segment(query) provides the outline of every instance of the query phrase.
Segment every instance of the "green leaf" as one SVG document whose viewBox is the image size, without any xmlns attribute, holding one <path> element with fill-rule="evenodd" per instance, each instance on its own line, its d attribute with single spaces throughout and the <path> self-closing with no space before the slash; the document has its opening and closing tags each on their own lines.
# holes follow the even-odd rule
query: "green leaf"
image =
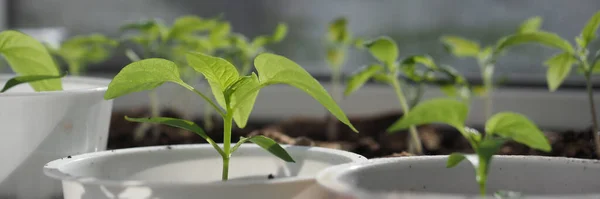
<svg viewBox="0 0 600 199">
<path fill-rule="evenodd" d="M 253 73 L 249 76 L 242 77 L 237 81 L 231 85 L 224 91 L 225 99 L 227 101 L 229 101 L 231 107 L 237 107 L 233 114 L 233 118 L 239 128 L 244 128 L 246 125 L 252 111 L 254 104 L 259 93 L 260 85 L 259 79 L 255 73 Z"/>
<path fill-rule="evenodd" d="M 591 69 L 593 74 L 599 73 L 600 71 L 600 59 L 596 61 L 592 67 L 592 69 Z"/>
<path fill-rule="evenodd" d="M 431 69 L 436 69 L 437 67 L 432 57 L 428 55 L 414 55 L 416 56 L 411 56 L 407 58 L 402 61 L 402 64 L 421 64 Z"/>
<path fill-rule="evenodd" d="M 537 16 L 535 16 L 524 21 L 520 26 L 517 32 L 520 33 L 525 33 L 534 32 L 538 31 L 541 26 L 542 22 L 543 21 L 541 17 Z"/>
<path fill-rule="evenodd" d="M 544 64 L 549 67 L 546 75 L 548 84 L 550 91 L 555 91 L 569 74 L 571 70 L 573 64 L 574 64 L 578 61 L 574 56 L 566 52 L 558 54 L 547 60 Z"/>
<path fill-rule="evenodd" d="M 36 76 L 40 75 L 51 76 L 56 76 L 60 75 L 58 67 L 55 64 L 53 59 L 47 50 L 45 46 L 35 39 L 27 35 L 17 31 L 8 30 L 0 32 L 0 54 L 2 54 L 14 72 L 21 76 Z M 35 91 L 51 91 L 62 90 L 62 84 L 60 79 L 50 79 L 39 81 L 29 83 Z"/>
<path fill-rule="evenodd" d="M 167 82 L 172 82 L 180 85 L 190 90 L 194 90 L 194 88 L 185 83 L 181 80 L 177 65 L 173 62 L 168 60 L 157 58 L 150 58 L 131 63 L 124 67 L 113 79 L 109 85 L 104 97 L 106 99 L 113 99 L 128 94 L 147 90 L 151 90 Z"/>
<path fill-rule="evenodd" d="M 275 43 L 275 42 L 279 42 L 283 40 L 286 36 L 288 31 L 288 27 L 285 23 L 282 23 L 278 24 L 271 38 L 271 41 Z"/>
<path fill-rule="evenodd" d="M 11 88 L 20 84 L 34 82 L 43 80 L 54 79 L 58 79 L 63 77 L 67 74 L 66 73 L 61 75 L 55 76 L 42 75 L 24 76 L 20 76 L 14 77 L 8 80 L 0 92 L 1 94 Z"/>
<path fill-rule="evenodd" d="M 509 47 L 529 43 L 536 43 L 550 47 L 557 48 L 567 52 L 573 54 L 574 50 L 570 43 L 554 33 L 540 31 L 538 32 L 532 32 L 520 34 L 515 34 L 504 38 L 499 41 L 496 47 L 496 52 L 499 52 Z"/>
<path fill-rule="evenodd" d="M 380 65 L 376 64 L 372 64 L 372 65 L 367 66 L 360 69 L 349 77 L 346 88 L 344 92 L 344 96 L 348 96 L 360 88 L 374 75 L 381 72 L 384 68 Z"/>
<path fill-rule="evenodd" d="M 347 42 L 350 38 L 350 36 L 347 29 L 347 20 L 344 18 L 338 18 L 329 24 L 328 31 L 328 37 L 327 37 L 330 42 L 337 43 L 343 43 Z"/>
<path fill-rule="evenodd" d="M 345 114 L 319 82 L 315 79 L 305 70 L 300 66 L 294 62 L 282 56 L 268 53 L 263 53 L 256 57 L 254 64 L 258 72 L 261 85 L 282 84 L 287 84 L 297 88 L 307 93 L 320 103 L 339 120 L 350 127 L 353 131 L 357 131 L 350 122 Z"/>
<path fill-rule="evenodd" d="M 183 16 L 176 19 L 169 33 L 169 38 L 178 38 L 182 36 L 194 33 L 198 31 L 204 31 L 209 30 L 213 28 L 217 25 L 216 20 L 206 20 L 196 16 Z"/>
<path fill-rule="evenodd" d="M 583 29 L 581 33 L 581 47 L 584 48 L 594 39 L 596 38 L 596 33 L 600 25 L 600 11 L 598 11 L 589 19 L 586 25 Z"/>
<path fill-rule="evenodd" d="M 468 112 L 468 107 L 465 103 L 452 99 L 440 98 L 438 99 L 434 99 L 421 102 L 406 114 L 399 120 L 390 126 L 387 131 L 392 132 L 399 130 L 408 128 L 409 126 L 436 123 L 444 123 L 450 125 L 463 132 L 465 120 L 466 120 Z"/>
<path fill-rule="evenodd" d="M 458 92 L 458 91 L 455 86 L 456 85 L 449 84 L 447 85 L 442 85 L 441 84 L 440 89 L 446 96 L 451 97 L 456 97 Z"/>
<path fill-rule="evenodd" d="M 209 137 L 203 129 L 191 121 L 181 119 L 165 117 L 138 118 L 131 118 L 125 115 L 125 119 L 128 121 L 134 122 L 147 123 L 160 124 L 178 128 L 196 133 L 197 134 L 204 139 L 216 149 L 220 154 L 225 154 L 221 150 L 219 146 Z"/>
<path fill-rule="evenodd" d="M 459 57 L 477 57 L 479 53 L 480 49 L 480 47 L 478 43 L 473 41 L 468 40 L 464 38 L 456 36 L 444 36 L 440 39 L 444 45 L 454 56 Z"/>
<path fill-rule="evenodd" d="M 258 136 L 254 136 L 247 138 L 242 137 L 236 144 L 232 149 L 232 153 L 240 147 L 242 143 L 249 141 L 254 143 L 266 150 L 270 153 L 274 155 L 287 162 L 295 162 L 293 158 L 288 154 L 286 150 L 273 140 L 267 137 L 260 135 Z"/>
<path fill-rule="evenodd" d="M 196 71 L 202 73 L 207 80 L 210 85 L 213 94 L 216 100 L 222 108 L 227 108 L 225 99 L 223 94 L 226 88 L 230 86 L 240 78 L 238 71 L 233 65 L 224 59 L 218 57 L 214 57 L 200 53 L 192 52 L 186 54 L 186 58 L 190 66 Z"/>
<path fill-rule="evenodd" d="M 529 147 L 547 152 L 551 151 L 551 147 L 547 138 L 537 126 L 526 117 L 522 115 L 517 113 L 507 112 L 503 112 L 494 115 L 487 121 L 485 127 L 486 133 L 512 139 L 522 144 L 529 146 Z"/>
<path fill-rule="evenodd" d="M 372 77 L 373 80 L 377 82 L 384 83 L 388 84 L 392 82 L 391 81 L 389 77 L 386 74 L 380 73 L 376 74 L 375 73 Z"/>
<path fill-rule="evenodd" d="M 398 49 L 396 44 L 391 38 L 384 36 L 385 37 L 380 37 L 373 41 L 369 42 L 365 44 L 365 47 L 367 47 L 370 53 L 378 60 L 384 63 L 388 66 L 392 66 L 397 59 L 398 57 Z"/>
<path fill-rule="evenodd" d="M 476 180 L 480 186 L 480 191 L 483 195 L 486 190 L 486 185 L 487 177 L 489 173 L 489 167 L 491 164 L 493 156 L 502 147 L 506 140 L 502 139 L 484 139 L 475 149 L 477 155 L 477 159 L 466 157 L 476 169 Z"/>
<path fill-rule="evenodd" d="M 461 153 L 454 152 L 449 155 L 446 166 L 447 168 L 451 168 L 456 166 L 465 159 L 469 156 L 470 155 L 468 155 Z M 476 155 L 475 158 L 477 158 Z M 472 154 L 471 156 L 473 156 Z"/>
</svg>

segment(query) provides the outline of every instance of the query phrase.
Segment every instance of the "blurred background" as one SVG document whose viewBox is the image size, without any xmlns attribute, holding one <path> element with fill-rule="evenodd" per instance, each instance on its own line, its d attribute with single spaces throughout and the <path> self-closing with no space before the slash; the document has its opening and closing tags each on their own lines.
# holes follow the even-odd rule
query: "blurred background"
<svg viewBox="0 0 600 199">
<path fill-rule="evenodd" d="M 218 1 L 198 0 L 100 0 L 95 1 L 69 0 L 1 0 L 2 6 L 0 26 L 4 29 L 10 28 L 27 29 L 48 40 L 59 39 L 61 35 L 70 36 L 82 34 L 99 33 L 114 37 L 118 36 L 119 25 L 143 19 L 159 18 L 170 24 L 177 17 L 191 14 L 203 17 L 212 17 L 222 14 L 226 20 L 230 21 L 234 31 L 252 37 L 263 34 L 270 34 L 278 22 L 286 22 L 289 26 L 288 35 L 283 42 L 269 47 L 271 51 L 284 55 L 296 61 L 320 79 L 326 80 L 329 73 L 325 60 L 325 47 L 324 42 L 327 24 L 337 17 L 343 16 L 348 19 L 349 28 L 355 35 L 370 38 L 386 34 L 397 41 L 401 56 L 426 53 L 431 55 L 441 63 L 454 66 L 474 82 L 479 81 L 479 70 L 474 60 L 458 60 L 447 53 L 439 41 L 440 36 L 447 34 L 459 35 L 479 41 L 483 45 L 491 45 L 502 36 L 513 33 L 522 21 L 533 16 L 541 16 L 544 20 L 542 29 L 555 32 L 572 42 L 591 15 L 600 8 L 600 1 L 596 0 L 369 0 L 222 0 Z M 549 49 L 533 46 L 512 49 L 504 59 L 499 59 L 496 76 L 507 78 L 506 85 L 513 86 L 536 86 L 545 87 L 545 68 L 541 63 L 555 52 Z M 124 54 L 120 53 L 105 62 L 89 67 L 89 75 L 115 75 L 128 61 Z M 372 60 L 367 53 L 351 52 L 343 72 L 348 74 Z M 566 83 L 566 87 L 583 87 L 583 78 L 573 73 Z M 43 28 L 59 28 L 58 32 Z M 596 41 L 593 48 L 599 46 Z"/>
</svg>

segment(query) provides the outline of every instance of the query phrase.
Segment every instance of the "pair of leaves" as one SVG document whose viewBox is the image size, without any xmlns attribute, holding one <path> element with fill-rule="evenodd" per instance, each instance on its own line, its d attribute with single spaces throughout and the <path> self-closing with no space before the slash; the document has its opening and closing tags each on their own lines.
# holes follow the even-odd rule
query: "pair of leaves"
<svg viewBox="0 0 600 199">
<path fill-rule="evenodd" d="M 181 119 L 164 117 L 140 118 L 131 118 L 126 116 L 125 119 L 132 122 L 141 122 L 148 123 L 161 124 L 170 126 L 182 129 L 196 133 L 204 139 L 215 148 L 220 155 L 224 156 L 226 155 L 222 149 L 209 137 L 203 129 L 191 121 Z M 273 140 L 267 137 L 261 136 L 251 136 L 253 137 L 243 138 L 232 148 L 231 153 L 235 152 L 243 143 L 249 141 L 254 143 L 276 156 L 287 162 L 294 162 L 293 158 L 279 145 Z"/>
<path fill-rule="evenodd" d="M 44 45 L 35 39 L 18 31 L 8 30 L 0 32 L 0 54 L 2 54 L 9 64 L 12 70 L 20 76 L 60 76 L 59 70 L 51 56 Z M 36 91 L 51 91 L 62 90 L 62 83 L 60 79 L 52 78 L 44 80 L 38 80 L 30 82 L 31 87 Z"/>
</svg>

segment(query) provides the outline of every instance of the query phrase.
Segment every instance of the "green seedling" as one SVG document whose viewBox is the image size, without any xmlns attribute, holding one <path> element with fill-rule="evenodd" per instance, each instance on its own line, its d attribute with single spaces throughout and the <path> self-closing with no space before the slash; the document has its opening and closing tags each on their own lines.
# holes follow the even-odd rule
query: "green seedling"
<svg viewBox="0 0 600 199">
<path fill-rule="evenodd" d="M 451 95 L 458 96 L 467 100 L 469 94 L 466 80 L 452 68 L 448 66 L 438 66 L 431 57 L 424 55 L 414 56 L 410 56 L 406 58 L 399 63 L 395 62 L 398 58 L 398 49 L 396 43 L 388 37 L 381 37 L 373 41 L 365 43 L 365 46 L 378 61 L 378 63 L 374 63 L 367 66 L 363 67 L 350 76 L 344 94 L 346 96 L 350 95 L 364 85 L 370 79 L 387 84 L 393 87 L 398 99 L 400 106 L 406 115 L 409 113 L 411 108 L 418 103 L 421 97 L 424 84 L 437 83 L 441 85 L 442 90 Z M 409 152 L 416 154 L 422 154 L 422 148 L 416 127 L 412 125 L 409 129 L 410 136 L 409 143 Z M 416 84 L 417 91 L 411 101 L 405 94 L 403 90 Z M 445 82 L 435 81 L 440 79 L 439 74 L 441 74 L 447 77 Z M 413 83 L 405 82 L 401 82 L 399 78 L 401 76 Z"/>
<path fill-rule="evenodd" d="M 113 99 L 130 93 L 154 89 L 167 82 L 175 83 L 197 94 L 209 104 L 223 119 L 224 130 L 223 135 L 223 147 L 218 146 L 211 138 L 207 136 L 203 129 L 190 121 L 180 119 L 159 117 L 145 118 L 125 118 L 130 121 L 162 124 L 180 128 L 197 133 L 215 148 L 223 160 L 222 180 L 228 180 L 229 161 L 232 155 L 241 144 L 248 141 L 253 142 L 276 156 L 288 162 L 294 162 L 293 158 L 280 146 L 272 140 L 263 136 L 241 138 L 232 148 L 231 143 L 231 137 L 233 122 L 240 128 L 245 128 L 260 89 L 273 84 L 286 84 L 298 88 L 311 96 L 326 108 L 343 123 L 356 131 L 344 113 L 327 92 L 310 74 L 297 64 L 286 58 L 278 55 L 265 53 L 258 55 L 253 61 L 258 74 L 254 73 L 246 76 L 240 75 L 236 67 L 224 59 L 210 56 L 199 53 L 188 53 L 186 57 L 189 65 L 196 71 L 204 75 L 210 85 L 215 102 L 211 98 L 184 82 L 180 77 L 177 65 L 172 61 L 156 58 L 146 59 L 129 64 L 120 71 L 111 82 L 105 95 L 105 99 Z"/>
<path fill-rule="evenodd" d="M 466 103 L 453 99 L 434 99 L 422 102 L 416 106 L 388 129 L 388 132 L 409 128 L 415 125 L 438 123 L 443 123 L 451 126 L 455 128 L 467 139 L 476 154 L 453 153 L 448 157 L 447 168 L 455 167 L 463 160 L 467 160 L 472 164 L 475 169 L 477 182 L 482 196 L 486 195 L 486 182 L 493 155 L 499 150 L 506 141 L 513 140 L 519 143 L 526 145 L 531 148 L 547 152 L 551 151 L 551 147 L 548 140 L 536 125 L 526 117 L 520 114 L 511 112 L 501 112 L 494 115 L 485 123 L 485 135 L 472 128 L 467 127 L 465 123 L 469 109 Z"/>
<path fill-rule="evenodd" d="M 486 118 L 489 118 L 493 112 L 493 103 L 492 96 L 494 89 L 494 72 L 497 59 L 501 56 L 508 46 L 501 44 L 506 40 L 507 36 L 502 38 L 496 42 L 496 46 L 491 45 L 486 47 L 481 47 L 478 42 L 469 40 L 458 36 L 443 36 L 441 40 L 445 47 L 455 56 L 460 58 L 464 58 L 468 57 L 476 59 L 479 66 L 483 83 L 483 88 L 478 89 L 474 89 L 475 93 L 481 95 L 484 101 L 484 113 Z M 533 17 L 523 22 L 517 30 L 517 34 L 524 34 L 538 31 L 539 27 L 541 26 L 542 20 L 540 17 Z"/>
<path fill-rule="evenodd" d="M 231 48 L 227 50 L 225 57 L 227 57 L 227 60 L 233 63 L 237 63 L 239 65 L 238 70 L 240 74 L 245 75 L 250 73 L 252 68 L 252 61 L 257 55 L 261 53 L 266 52 L 265 46 L 271 44 L 279 43 L 286 37 L 288 29 L 287 25 L 283 23 L 279 23 L 275 29 L 272 35 L 262 35 L 256 37 L 251 41 L 242 34 L 233 34 L 230 36 L 231 44 Z"/>
<path fill-rule="evenodd" d="M 346 18 L 340 17 L 329 23 L 328 30 L 326 35 L 327 43 L 327 54 L 326 58 L 327 64 L 331 71 L 332 94 L 335 101 L 339 103 L 342 93 L 340 87 L 342 87 L 342 77 L 343 67 L 345 63 L 347 51 L 353 46 L 357 48 L 363 48 L 363 39 L 353 36 L 351 32 L 348 30 L 347 23 L 348 23 Z M 338 140 L 339 134 L 337 127 L 337 121 L 332 118 L 328 121 L 327 136 L 328 140 Z"/>
<path fill-rule="evenodd" d="M 593 42 L 596 38 L 596 33 L 600 25 L 600 10 L 590 18 L 578 37 L 575 38 L 576 45 L 572 45 L 568 40 L 562 38 L 557 34 L 543 31 L 531 32 L 524 34 L 518 34 L 510 36 L 503 41 L 500 47 L 517 45 L 529 43 L 534 43 L 557 49 L 561 51 L 545 61 L 544 65 L 548 67 L 546 75 L 547 84 L 550 91 L 554 91 L 558 89 L 565 79 L 570 73 L 573 67 L 576 66 L 578 72 L 585 77 L 589 105 L 592 122 L 592 130 L 596 147 L 596 154 L 600 157 L 600 138 L 598 132 L 598 121 L 593 94 L 592 76 L 600 72 L 600 49 L 594 55 L 590 55 L 589 44 Z"/>
<path fill-rule="evenodd" d="M 49 53 L 42 43 L 31 37 L 18 31 L 8 30 L 0 32 L 0 53 L 11 68 L 18 76 L 8 80 L 0 93 L 4 92 L 9 89 L 19 84 L 28 83 L 36 91 L 53 91 L 62 90 L 62 83 L 60 78 L 65 76 L 60 74 L 59 70 Z"/>
<path fill-rule="evenodd" d="M 50 52 L 61 59 L 67 64 L 69 73 L 72 75 L 80 75 L 86 71 L 86 67 L 91 64 L 96 64 L 104 61 L 109 58 L 118 45 L 117 41 L 100 34 L 93 34 L 85 36 L 76 36 L 67 40 L 61 44 L 59 48 L 57 49 L 47 46 Z"/>
<path fill-rule="evenodd" d="M 135 34 L 126 37 L 125 41 L 130 41 L 137 45 L 141 50 L 141 57 L 131 49 L 126 49 L 126 54 L 132 62 L 147 58 L 156 57 L 165 58 L 174 61 L 180 68 L 182 79 L 186 82 L 192 84 L 196 83 L 199 79 L 200 74 L 192 70 L 188 67 L 185 58 L 185 54 L 190 51 L 195 51 L 213 55 L 216 51 L 230 46 L 228 38 L 231 28 L 229 23 L 220 20 L 220 17 L 210 19 L 206 19 L 195 16 L 183 16 L 176 19 L 170 27 L 166 25 L 160 20 L 148 20 L 124 25 L 120 28 L 124 32 L 135 32 Z M 159 100 L 155 91 L 151 90 L 148 94 L 150 100 L 151 114 L 154 118 L 160 116 Z M 213 123 L 210 105 L 205 104 L 204 113 L 204 129 L 212 129 Z M 146 131 L 150 126 L 147 124 L 142 124 L 134 132 L 136 139 L 142 139 Z M 156 140 L 159 136 L 159 132 L 156 126 L 152 130 Z"/>
</svg>

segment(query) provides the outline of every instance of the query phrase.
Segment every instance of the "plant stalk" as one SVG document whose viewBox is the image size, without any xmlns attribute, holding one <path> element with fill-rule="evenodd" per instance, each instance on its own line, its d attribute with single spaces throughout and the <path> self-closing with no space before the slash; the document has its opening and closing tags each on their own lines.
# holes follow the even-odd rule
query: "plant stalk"
<svg viewBox="0 0 600 199">
<path fill-rule="evenodd" d="M 413 125 L 409 127 L 409 133 L 410 138 L 408 144 L 409 153 L 412 153 L 418 155 L 423 154 L 421 141 L 418 135 L 417 128 Z M 391 74 L 389 78 L 391 79 L 394 90 L 399 100 L 401 108 L 403 109 L 404 115 L 408 114 L 410 110 L 410 108 L 405 97 L 403 92 L 402 92 L 400 84 L 396 76 L 395 72 Z"/>
<path fill-rule="evenodd" d="M 335 102 L 339 104 L 339 102 L 341 98 L 340 92 L 341 80 L 341 72 L 340 67 L 335 67 L 332 71 L 331 81 L 332 83 L 332 98 L 333 98 Z M 337 119 L 330 114 L 328 114 L 327 132 L 327 136 L 328 140 L 333 141 L 337 140 L 339 138 L 339 134 L 337 124 Z"/>
<path fill-rule="evenodd" d="M 595 144 L 595 151 L 597 156 L 600 157 L 600 136 L 598 133 L 598 126 L 596 110 L 593 93 L 592 78 L 591 71 L 587 71 L 585 75 L 586 79 L 586 86 L 587 90 L 588 98 L 592 120 L 592 131 Z"/>
<path fill-rule="evenodd" d="M 485 90 L 485 94 L 483 98 L 484 102 L 484 112 L 485 120 L 489 119 L 492 116 L 493 112 L 493 90 L 494 92 L 493 77 L 494 67 L 493 65 L 488 63 L 488 64 L 483 65 L 482 73 L 483 85 Z"/>
<path fill-rule="evenodd" d="M 225 117 L 223 123 L 224 123 L 223 142 L 223 150 L 225 155 L 222 157 L 223 159 L 222 181 L 226 181 L 228 178 L 229 160 L 231 156 L 231 137 L 232 129 L 233 115 L 231 109 L 228 109 Z"/>
</svg>

